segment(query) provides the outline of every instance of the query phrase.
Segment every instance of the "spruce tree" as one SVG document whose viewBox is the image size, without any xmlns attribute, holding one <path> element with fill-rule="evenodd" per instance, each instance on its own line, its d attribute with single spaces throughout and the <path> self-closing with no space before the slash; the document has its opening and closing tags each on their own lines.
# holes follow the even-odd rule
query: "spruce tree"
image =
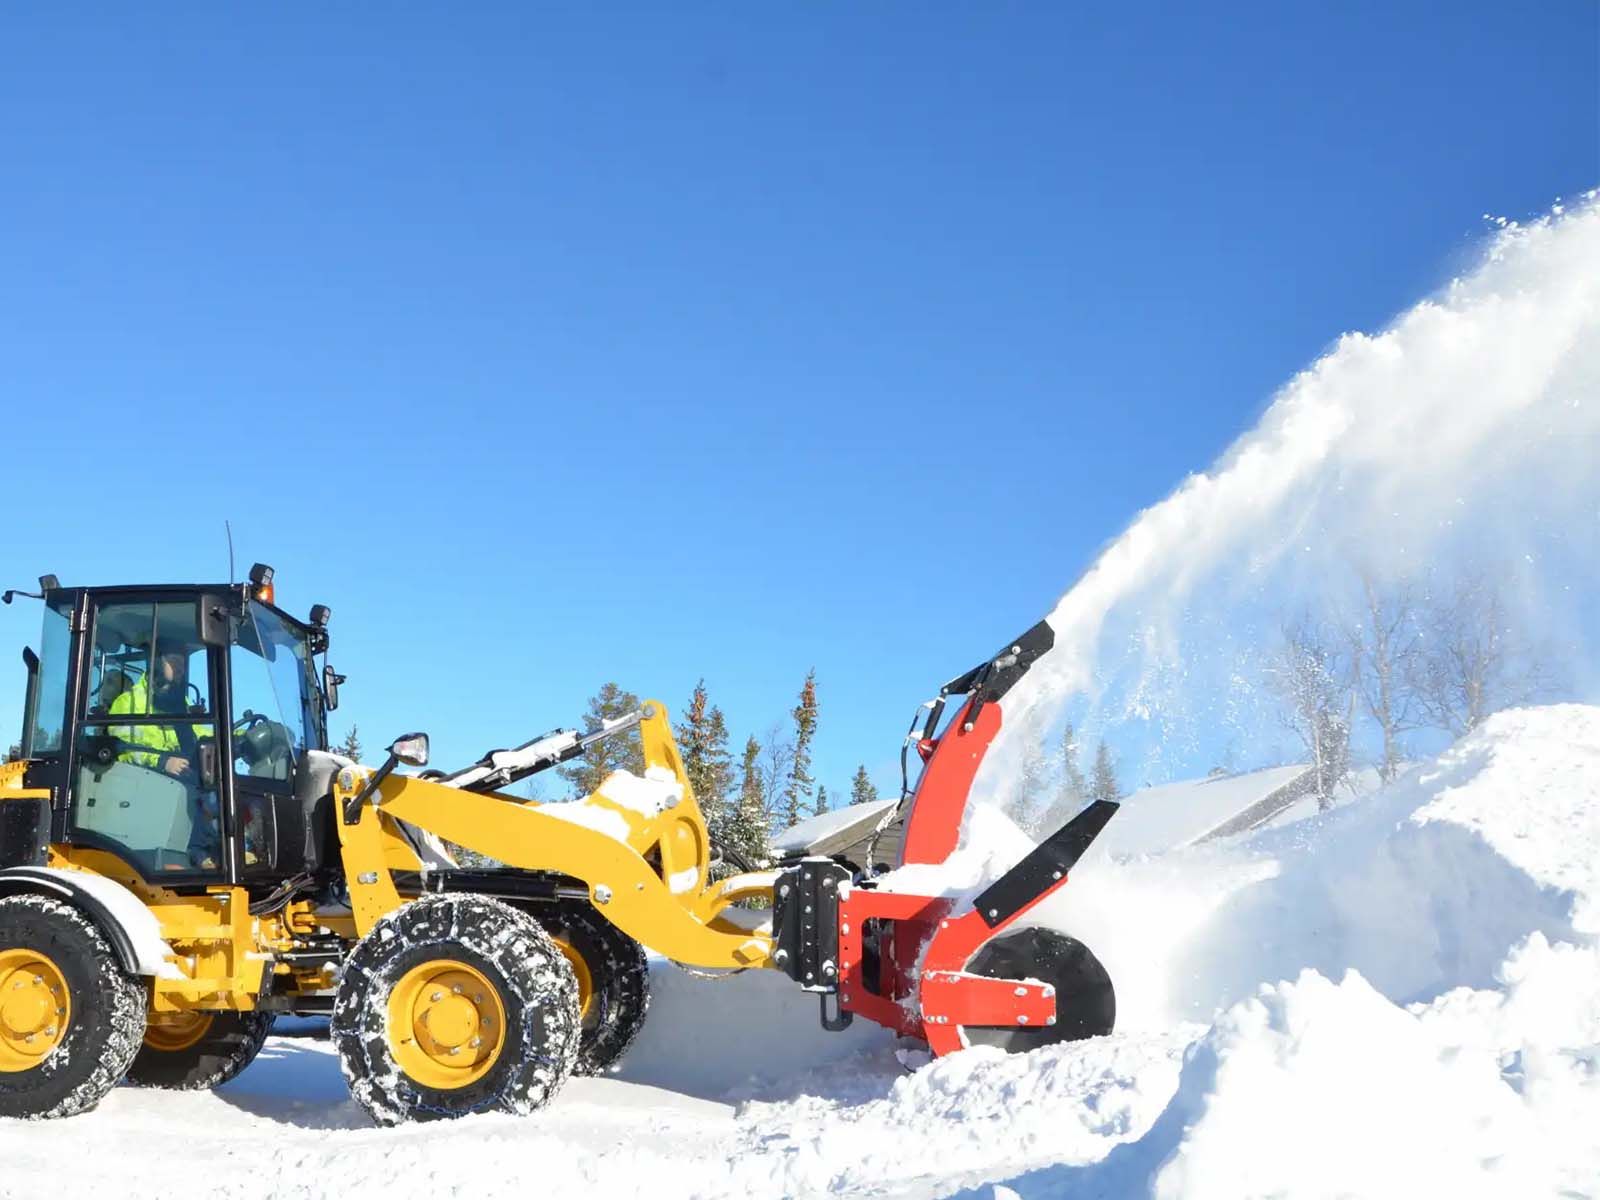
<svg viewBox="0 0 1600 1200">
<path fill-rule="evenodd" d="M 711 706 L 706 722 L 705 770 L 709 788 L 720 824 L 712 829 L 718 834 L 729 822 L 734 804 L 734 767 L 728 747 L 729 736 L 725 718 L 719 707 Z"/>
<path fill-rule="evenodd" d="M 871 803 L 879 799 L 878 791 L 868 775 L 865 765 L 860 764 L 853 780 L 851 794 L 851 804 Z"/>
<path fill-rule="evenodd" d="M 1014 789 L 1010 797 L 1009 810 L 1019 826 L 1031 834 L 1038 835 L 1049 801 L 1049 787 L 1047 756 L 1035 741 L 1030 738 L 1025 743 Z"/>
<path fill-rule="evenodd" d="M 1061 751 L 1062 757 L 1062 792 L 1075 800 L 1074 809 L 1081 806 L 1088 792 L 1087 784 L 1079 763 L 1080 751 L 1077 744 L 1074 726 L 1068 721 L 1063 730 Z"/>
<path fill-rule="evenodd" d="M 361 763 L 362 747 L 356 725 L 352 725 L 341 744 L 335 748 L 335 752 L 357 763 Z"/>
<path fill-rule="evenodd" d="M 595 792 L 608 776 L 619 769 L 642 775 L 645 766 L 642 748 L 635 730 L 596 742 L 579 758 L 559 769 L 559 774 L 570 783 L 577 798 Z M 606 682 L 596 695 L 590 698 L 584 718 L 585 732 L 595 732 L 605 724 L 638 708 L 640 703 L 637 696 L 620 688 L 615 682 Z"/>
<path fill-rule="evenodd" d="M 1074 726 L 1069 722 L 1064 728 L 1060 750 L 1060 777 L 1051 803 L 1046 807 L 1037 832 L 1042 837 L 1058 830 L 1087 803 L 1089 788 L 1078 761 L 1079 753 Z"/>
<path fill-rule="evenodd" d="M 830 811 L 828 795 L 825 785 L 818 785 L 816 801 L 814 812 L 819 816 L 825 814 Z"/>
<path fill-rule="evenodd" d="M 713 836 L 721 839 L 727 820 L 727 805 L 732 773 L 726 744 L 727 734 L 725 722 L 719 709 L 709 705 L 703 678 L 697 684 L 675 732 L 690 786 Z"/>
<path fill-rule="evenodd" d="M 786 828 L 796 824 L 812 802 L 813 779 L 810 773 L 810 745 L 815 732 L 818 710 L 815 683 L 815 669 L 807 673 L 796 707 L 791 711 L 796 730 L 793 746 L 793 756 L 786 785 L 782 797 L 782 813 Z"/>
<path fill-rule="evenodd" d="M 20 743 L 13 743 L 8 749 L 5 761 L 12 762 L 20 760 L 21 754 L 21 747 Z"/>
<path fill-rule="evenodd" d="M 1092 772 L 1091 787 L 1091 799 L 1115 801 L 1120 800 L 1120 788 L 1116 778 L 1113 760 L 1108 746 L 1103 740 L 1098 746 Z"/>
<path fill-rule="evenodd" d="M 762 745 L 754 736 L 749 736 L 743 753 L 741 786 L 737 805 L 728 823 L 725 843 L 747 861 L 752 868 L 759 868 L 770 859 L 766 813 L 763 801 L 763 786 L 760 760 Z"/>
</svg>

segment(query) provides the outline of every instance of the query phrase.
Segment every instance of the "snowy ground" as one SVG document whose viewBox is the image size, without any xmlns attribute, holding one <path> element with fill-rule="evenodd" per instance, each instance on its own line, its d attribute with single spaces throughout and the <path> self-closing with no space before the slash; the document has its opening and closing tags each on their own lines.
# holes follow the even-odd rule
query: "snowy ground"
<svg viewBox="0 0 1600 1200">
<path fill-rule="evenodd" d="M 169 1196 L 177 1178 L 208 1197 L 538 1195 L 762 1197 L 833 1193 L 892 1197 L 1600 1196 L 1600 709 L 1568 705 L 1503 714 L 1435 762 L 1421 765 L 1388 789 L 1315 821 L 1269 832 L 1239 846 L 1186 851 L 1124 864 L 1093 858 L 1082 865 L 1051 918 L 1094 946 L 1117 980 L 1121 1010 L 1117 1035 L 1016 1057 L 976 1050 L 907 1070 L 887 1035 L 859 1024 L 843 1036 L 818 1030 L 814 1001 L 771 972 L 705 982 L 661 963 L 649 1025 L 619 1078 L 574 1080 L 549 1110 L 528 1120 L 489 1117 L 399 1130 L 370 1129 L 349 1099 L 327 1042 L 309 1037 L 274 1037 L 253 1068 L 214 1095 L 117 1091 L 92 1115 L 49 1124 L 0 1122 L 0 1195 Z"/>
</svg>

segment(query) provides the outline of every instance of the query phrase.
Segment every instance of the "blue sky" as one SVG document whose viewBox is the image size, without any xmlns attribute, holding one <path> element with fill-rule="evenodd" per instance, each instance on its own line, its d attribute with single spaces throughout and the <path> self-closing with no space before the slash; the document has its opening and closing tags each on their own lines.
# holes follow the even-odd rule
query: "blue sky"
<svg viewBox="0 0 1600 1200">
<path fill-rule="evenodd" d="M 679 707 L 702 675 L 740 738 L 783 718 L 808 667 L 817 668 L 822 707 L 816 773 L 833 790 L 863 761 L 887 788 L 911 706 L 1045 612 L 1108 538 L 1251 423 L 1276 386 L 1346 329 L 1377 327 L 1469 261 L 1487 213 L 1525 216 L 1600 179 L 1600 8 L 1556 1 L 1520 17 L 1490 4 L 1143 6 L 1131 12 L 1060 5 L 569 6 L 346 6 L 272 13 L 43 6 L 0 16 L 0 389 L 7 418 L 6 587 L 52 570 L 69 583 L 219 579 L 227 570 L 222 518 L 231 518 L 240 562 L 274 563 L 286 607 L 333 606 L 334 662 L 351 677 L 337 724 L 359 722 L 369 749 L 410 728 L 428 728 L 445 766 L 578 718 L 585 698 L 608 678 Z M 14 647 L 37 638 L 36 605 L 0 609 L 0 637 Z M 19 724 L 22 668 L 16 663 L 0 727 Z"/>
</svg>

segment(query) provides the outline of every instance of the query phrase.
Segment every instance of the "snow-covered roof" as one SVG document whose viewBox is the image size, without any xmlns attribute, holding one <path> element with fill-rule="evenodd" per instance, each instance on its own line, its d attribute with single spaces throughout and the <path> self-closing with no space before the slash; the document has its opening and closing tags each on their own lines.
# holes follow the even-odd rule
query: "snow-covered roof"
<svg viewBox="0 0 1600 1200">
<path fill-rule="evenodd" d="M 897 800 L 890 799 L 847 806 L 808 818 L 799 822 L 775 838 L 772 843 L 773 852 L 780 856 L 806 853 L 821 842 L 830 841 L 859 827 L 864 832 L 898 804 Z"/>
<path fill-rule="evenodd" d="M 1120 810 L 1101 835 L 1105 848 L 1114 855 L 1131 855 L 1157 853 L 1201 841 L 1273 794 L 1297 784 L 1310 769 L 1302 763 L 1254 771 L 1177 782 L 1140 789 L 1123 799 Z"/>
</svg>

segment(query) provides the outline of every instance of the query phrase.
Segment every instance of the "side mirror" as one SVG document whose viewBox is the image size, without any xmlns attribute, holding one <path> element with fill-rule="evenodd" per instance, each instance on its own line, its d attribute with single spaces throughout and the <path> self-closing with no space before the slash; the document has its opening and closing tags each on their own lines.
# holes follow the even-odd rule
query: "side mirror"
<svg viewBox="0 0 1600 1200">
<path fill-rule="evenodd" d="M 425 767 L 429 759 L 429 736 L 425 733 L 413 733 L 402 736 L 389 746 L 389 754 L 400 762 L 413 767 Z"/>
<path fill-rule="evenodd" d="M 337 709 L 339 701 L 339 687 L 347 678 L 343 675 L 339 674 L 329 665 L 325 663 L 323 670 L 323 690 L 326 707 L 328 711 Z"/>
<path fill-rule="evenodd" d="M 380 785 L 390 776 L 397 765 L 403 763 L 410 766 L 425 766 L 428 760 L 429 750 L 429 739 L 427 733 L 406 734 L 397 739 L 389 746 L 387 759 L 376 771 L 370 775 L 362 789 L 347 801 L 343 815 L 343 822 L 350 826 L 359 822 L 363 805 L 377 792 Z"/>
</svg>

